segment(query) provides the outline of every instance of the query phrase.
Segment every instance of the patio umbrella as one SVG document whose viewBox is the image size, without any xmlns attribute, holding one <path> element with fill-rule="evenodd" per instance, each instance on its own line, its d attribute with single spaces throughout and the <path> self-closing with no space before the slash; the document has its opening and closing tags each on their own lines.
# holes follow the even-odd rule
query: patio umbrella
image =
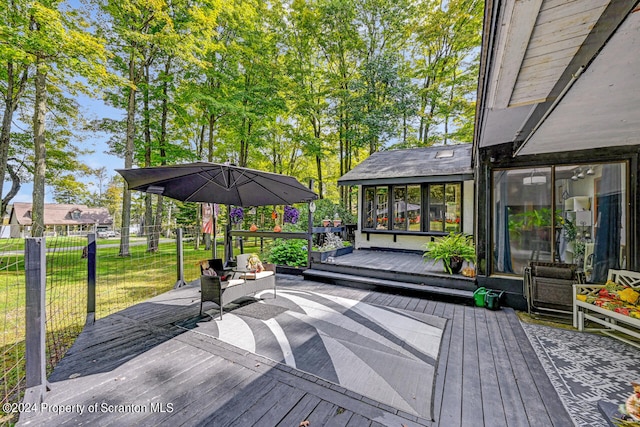
<svg viewBox="0 0 640 427">
<path fill-rule="evenodd" d="M 287 205 L 299 202 L 309 202 L 319 197 L 293 177 L 230 165 L 204 162 L 196 162 L 187 164 L 129 169 L 116 169 L 129 184 L 129 189 L 158 194 L 182 201 L 203 202 L 240 206 Z"/>
<path fill-rule="evenodd" d="M 318 198 L 317 194 L 303 185 L 294 177 L 230 165 L 204 162 L 196 162 L 187 164 L 116 170 L 127 181 L 130 190 L 136 190 L 165 196 L 182 201 L 213 203 L 239 206 L 288 205 L 300 202 L 309 202 Z M 225 241 L 226 260 L 230 258 L 231 253 L 229 236 L 230 228 L 228 223 Z"/>
</svg>

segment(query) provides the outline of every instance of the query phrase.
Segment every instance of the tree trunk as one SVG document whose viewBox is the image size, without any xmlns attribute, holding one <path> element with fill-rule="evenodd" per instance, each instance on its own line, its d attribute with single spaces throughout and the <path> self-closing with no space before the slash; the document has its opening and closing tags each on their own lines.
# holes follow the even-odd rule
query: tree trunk
<svg viewBox="0 0 640 427">
<path fill-rule="evenodd" d="M 135 132 L 136 96 L 136 89 L 130 86 L 128 97 L 127 118 L 127 122 L 124 163 L 125 169 L 133 167 L 134 144 Z M 121 238 L 119 256 L 130 256 L 129 248 L 131 213 L 131 192 L 125 183 L 123 194 L 122 221 Z M 135 54 L 131 51 L 129 62 L 129 79 L 132 85 L 136 82 Z"/>
<path fill-rule="evenodd" d="M 321 159 L 319 155 L 316 155 L 316 163 L 318 178 L 318 194 L 320 199 L 324 198 L 323 197 L 323 177 L 322 164 Z"/>
<path fill-rule="evenodd" d="M 46 159 L 45 120 L 47 99 L 46 84 L 46 76 L 42 57 L 37 57 L 36 62 L 35 89 L 35 105 L 33 121 L 35 162 L 33 189 L 32 198 L 33 202 L 32 209 L 32 228 L 31 233 L 32 237 L 43 237 L 45 229 L 44 210 Z"/>
<path fill-rule="evenodd" d="M 150 118 L 150 98 L 149 94 L 150 90 L 150 65 L 148 60 L 143 67 L 144 73 L 144 77 L 143 104 L 143 109 L 142 113 L 143 121 L 144 149 L 144 166 L 148 167 L 152 166 L 152 156 Z M 144 229 L 143 232 L 147 240 L 147 252 L 154 252 L 153 233 L 154 218 L 153 213 L 153 196 L 149 193 L 145 193 Z"/>
<path fill-rule="evenodd" d="M 172 58 L 168 57 L 165 66 L 162 91 L 163 95 L 161 105 L 161 125 L 159 143 L 161 165 L 166 165 L 166 146 L 167 132 L 168 110 L 168 76 L 170 72 Z M 163 203 L 164 199 L 162 195 L 158 195 L 157 198 L 156 211 L 152 236 L 152 245 L 151 249 L 155 252 L 158 251 L 160 234 L 162 229 Z"/>
<path fill-rule="evenodd" d="M 0 175 L 3 179 L 0 180 L 0 196 L 4 195 L 3 190 L 4 178 L 7 171 L 12 179 L 12 188 L 2 199 L 0 206 L 0 212 L 6 212 L 7 205 L 16 194 L 20 187 L 20 182 L 19 178 L 15 172 L 11 170 L 7 164 L 9 148 L 11 141 L 11 132 L 13 116 L 26 85 L 28 74 L 26 68 L 22 74 L 20 80 L 17 84 L 14 80 L 14 75 L 15 71 L 13 62 L 7 62 L 7 76 L 5 97 L 4 102 L 5 108 L 3 113 L 2 128 L 0 134 Z M 13 191 L 17 185 L 17 191 Z"/>
</svg>

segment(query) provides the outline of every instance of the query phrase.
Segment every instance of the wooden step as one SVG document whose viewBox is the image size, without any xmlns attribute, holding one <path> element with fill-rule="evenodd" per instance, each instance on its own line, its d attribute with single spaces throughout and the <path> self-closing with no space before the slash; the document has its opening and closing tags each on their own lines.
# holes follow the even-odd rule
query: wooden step
<svg viewBox="0 0 640 427">
<path fill-rule="evenodd" d="M 343 285 L 372 288 L 378 290 L 391 289 L 430 294 L 448 298 L 469 300 L 473 300 L 473 291 L 444 287 L 427 285 L 423 283 L 419 284 L 378 278 L 361 276 L 349 274 L 315 269 L 311 268 L 304 271 L 303 275 L 305 279 L 318 280 Z"/>
</svg>

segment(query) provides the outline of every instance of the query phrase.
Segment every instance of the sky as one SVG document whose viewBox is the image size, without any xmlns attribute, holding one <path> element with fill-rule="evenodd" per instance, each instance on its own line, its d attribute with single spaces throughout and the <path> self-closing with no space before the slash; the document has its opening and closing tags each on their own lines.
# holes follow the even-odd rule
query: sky
<svg viewBox="0 0 640 427">
<path fill-rule="evenodd" d="M 104 166 L 107 170 L 108 177 L 103 186 L 112 176 L 116 174 L 115 169 L 124 167 L 124 160 L 115 156 L 107 154 L 109 148 L 107 144 L 110 135 L 103 133 L 98 133 L 88 137 L 85 141 L 80 144 L 81 148 L 93 150 L 93 154 L 78 157 L 87 165 L 92 168 L 96 168 Z M 76 99 L 87 119 L 98 119 L 103 118 L 122 119 L 125 115 L 125 111 L 119 110 L 109 106 L 105 105 L 103 101 L 90 98 L 86 96 L 81 96 Z M 32 202 L 32 196 L 33 184 L 30 182 L 23 183 L 19 192 L 10 203 L 17 202 Z M 45 194 L 45 203 L 54 203 L 53 196 L 53 189 L 47 186 Z M 97 186 L 97 181 L 89 177 L 81 180 L 87 183 L 90 191 L 95 191 L 98 189 L 92 185 L 93 180 Z M 5 181 L 3 188 L 5 195 L 11 185 L 10 182 Z"/>
</svg>

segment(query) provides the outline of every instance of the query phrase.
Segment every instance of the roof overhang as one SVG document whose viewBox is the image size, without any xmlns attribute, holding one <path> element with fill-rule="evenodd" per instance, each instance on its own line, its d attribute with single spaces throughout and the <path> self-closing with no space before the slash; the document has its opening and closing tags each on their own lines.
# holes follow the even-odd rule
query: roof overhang
<svg viewBox="0 0 640 427">
<path fill-rule="evenodd" d="M 640 57 L 636 54 L 640 40 L 640 14 L 637 1 L 589 0 L 585 1 L 529 0 L 490 0 L 486 2 L 485 27 L 474 144 L 482 148 L 507 143 L 512 144 L 514 154 L 523 155 L 579 150 L 609 146 L 640 145 Z"/>
<path fill-rule="evenodd" d="M 406 177 L 390 178 L 368 179 L 346 180 L 339 180 L 337 184 L 346 186 L 355 185 L 365 185 L 369 186 L 382 185 L 404 185 L 428 183 L 460 182 L 474 179 L 473 173 L 467 174 L 458 174 L 433 176 L 424 176 Z"/>
</svg>

